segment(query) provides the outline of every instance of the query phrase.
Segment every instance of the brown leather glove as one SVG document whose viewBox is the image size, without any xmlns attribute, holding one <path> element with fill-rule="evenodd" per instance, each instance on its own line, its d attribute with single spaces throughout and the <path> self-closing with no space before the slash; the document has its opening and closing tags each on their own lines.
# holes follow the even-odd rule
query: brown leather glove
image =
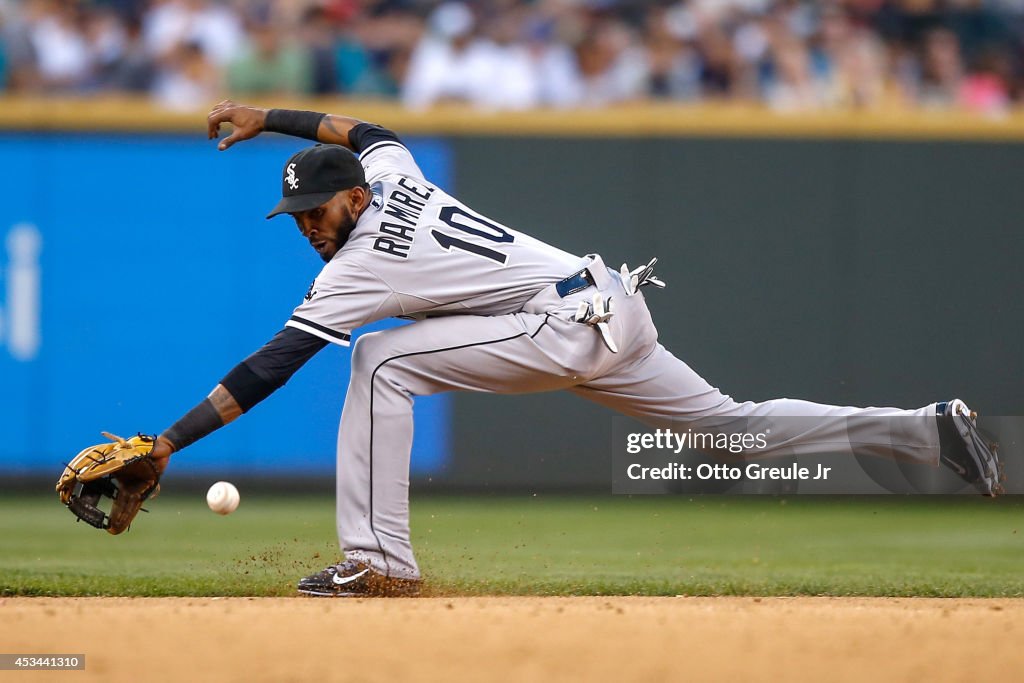
<svg viewBox="0 0 1024 683">
<path fill-rule="evenodd" d="M 103 432 L 112 441 L 85 448 L 66 466 L 55 487 L 60 499 L 78 518 L 97 528 L 105 529 L 112 534 L 119 534 L 128 529 L 146 499 L 155 496 L 159 490 L 158 482 L 166 463 L 166 458 L 154 459 L 152 454 L 156 443 L 155 437 L 140 434 L 128 440 Z M 105 495 L 113 500 L 109 515 L 97 506 Z"/>
</svg>

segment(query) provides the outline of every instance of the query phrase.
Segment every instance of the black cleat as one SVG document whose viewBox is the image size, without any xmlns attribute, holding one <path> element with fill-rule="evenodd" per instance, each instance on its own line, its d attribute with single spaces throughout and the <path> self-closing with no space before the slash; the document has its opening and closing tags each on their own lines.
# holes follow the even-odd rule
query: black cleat
<svg viewBox="0 0 1024 683">
<path fill-rule="evenodd" d="M 984 495 L 994 497 L 1005 492 L 1001 483 L 1004 477 L 997 453 L 998 445 L 985 438 L 979 431 L 976 425 L 977 414 L 969 409 L 961 399 L 955 399 L 945 404 L 944 408 L 937 417 L 940 440 L 940 462 L 976 488 Z"/>
<path fill-rule="evenodd" d="M 417 579 L 402 579 L 385 576 L 375 571 L 367 564 L 354 560 L 346 560 L 339 564 L 330 566 L 317 573 L 302 579 L 298 582 L 297 589 L 300 594 L 321 597 L 414 597 L 419 594 L 422 581 Z"/>
</svg>

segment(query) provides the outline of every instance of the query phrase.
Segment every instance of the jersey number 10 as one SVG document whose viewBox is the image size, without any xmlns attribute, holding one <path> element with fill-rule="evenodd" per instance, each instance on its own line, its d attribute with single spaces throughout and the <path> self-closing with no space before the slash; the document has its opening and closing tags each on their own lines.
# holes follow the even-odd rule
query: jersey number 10
<svg viewBox="0 0 1024 683">
<path fill-rule="evenodd" d="M 444 206 L 439 213 L 439 219 L 447 225 L 460 231 L 496 243 L 512 243 L 515 237 L 501 226 L 491 222 L 484 218 L 473 214 L 459 206 Z M 449 252 L 454 247 L 476 255 L 496 261 L 504 266 L 508 256 L 496 250 L 458 237 L 451 236 L 437 230 L 432 230 L 431 235 L 440 246 Z"/>
</svg>

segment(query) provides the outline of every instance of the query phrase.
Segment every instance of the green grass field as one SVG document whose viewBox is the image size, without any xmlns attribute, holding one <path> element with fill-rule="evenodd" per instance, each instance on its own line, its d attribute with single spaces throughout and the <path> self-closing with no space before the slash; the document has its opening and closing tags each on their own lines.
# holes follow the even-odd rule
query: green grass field
<svg viewBox="0 0 1024 683">
<path fill-rule="evenodd" d="M 1009 497 L 994 501 L 970 498 L 783 499 L 767 497 L 570 497 L 522 496 L 413 497 L 413 539 L 432 594 L 520 594 L 1024 596 L 1024 503 Z M 294 580 L 339 559 L 334 537 L 333 498 L 319 496 L 302 498 L 245 496 L 241 508 L 226 518 L 207 511 L 202 495 L 160 497 L 127 534 L 116 538 L 80 523 L 52 497 L 5 496 L 0 502 L 0 595 L 293 595 Z"/>
</svg>

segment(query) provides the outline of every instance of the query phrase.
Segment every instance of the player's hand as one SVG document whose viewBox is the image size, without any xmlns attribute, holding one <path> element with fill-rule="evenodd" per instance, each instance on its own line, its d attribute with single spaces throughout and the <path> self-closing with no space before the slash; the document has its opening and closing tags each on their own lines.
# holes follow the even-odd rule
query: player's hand
<svg viewBox="0 0 1024 683">
<path fill-rule="evenodd" d="M 208 116 L 208 139 L 216 139 L 219 135 L 220 124 L 229 123 L 234 127 L 233 133 L 219 143 L 218 148 L 222 152 L 237 142 L 253 138 L 263 132 L 267 110 L 237 104 L 230 100 L 225 100 L 215 105 Z"/>
<path fill-rule="evenodd" d="M 165 471 L 171 455 L 175 449 L 171 442 L 160 435 L 157 439 L 151 452 L 150 456 L 161 474 Z"/>
</svg>

